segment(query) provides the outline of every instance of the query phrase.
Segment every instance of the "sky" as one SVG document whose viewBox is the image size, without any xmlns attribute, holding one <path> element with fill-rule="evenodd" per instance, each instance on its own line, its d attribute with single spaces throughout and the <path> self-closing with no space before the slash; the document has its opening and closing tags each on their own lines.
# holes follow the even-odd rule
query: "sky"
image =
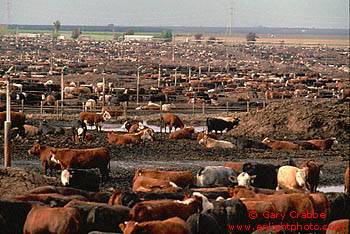
<svg viewBox="0 0 350 234">
<path fill-rule="evenodd" d="M 117 26 L 191 26 L 214 27 L 230 27 L 230 5 L 232 5 L 232 27 L 255 27 L 259 26 L 268 27 L 313 28 L 328 28 L 349 29 L 349 0 L 0 0 L 0 23 L 36 25 L 50 25 L 58 19 L 62 25 L 102 25 L 113 24 Z"/>
</svg>

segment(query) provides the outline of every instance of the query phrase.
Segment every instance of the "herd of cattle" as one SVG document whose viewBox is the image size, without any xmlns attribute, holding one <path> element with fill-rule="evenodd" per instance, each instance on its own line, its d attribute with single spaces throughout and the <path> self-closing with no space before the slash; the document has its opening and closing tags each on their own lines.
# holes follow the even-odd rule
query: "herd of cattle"
<svg viewBox="0 0 350 234">
<path fill-rule="evenodd" d="M 328 229 L 327 233 L 348 233 L 350 213 L 349 167 L 345 173 L 345 193 L 321 193 L 317 191 L 322 165 L 312 160 L 305 161 L 299 167 L 290 159 L 278 165 L 249 162 L 232 162 L 219 166 L 208 166 L 200 169 L 194 177 L 191 171 L 159 171 L 148 169 L 140 169 L 135 172 L 131 191 L 99 192 L 99 184 L 109 178 L 111 154 L 106 147 L 85 149 L 55 148 L 37 143 L 27 152 L 38 156 L 43 166 L 45 175 L 48 169 L 51 176 L 53 169 L 61 169 L 61 182 L 65 187 L 44 186 L 29 191 L 22 195 L 12 196 L 0 201 L 0 220 L 2 224 L 2 233 L 20 233 L 31 234 L 54 233 L 85 233 L 122 232 L 126 234 L 139 233 L 159 234 L 206 233 L 210 234 L 235 233 L 251 233 L 263 225 L 276 228 L 282 225 L 318 225 L 317 233 L 326 233 L 321 228 L 329 225 L 343 227 L 345 231 L 332 232 Z M 238 118 L 207 118 L 207 130 L 199 133 L 197 141 L 209 148 L 214 147 L 228 148 L 237 147 L 252 147 L 276 150 L 280 149 L 293 150 L 307 149 L 318 150 L 329 150 L 336 141 L 336 138 L 293 142 L 276 140 L 267 138 L 260 142 L 247 139 L 236 138 L 236 142 L 217 140 L 216 132 L 229 131 L 240 123 Z M 154 130 L 139 123 L 133 125 L 125 121 L 124 126 L 128 133 L 122 134 L 114 132 L 108 132 L 108 143 L 131 145 L 141 143 L 146 140 L 155 141 Z M 107 112 L 101 114 L 82 112 L 72 125 L 72 140 L 80 140 L 84 142 L 88 140 L 87 126 L 95 125 L 97 131 Z M 191 138 L 194 128 L 185 126 L 177 114 L 167 113 L 163 115 L 164 126 L 168 127 L 170 139 Z M 11 116 L 15 128 L 24 128 L 25 114 L 12 112 Z M 251 229 L 242 231 L 231 229 L 238 225 L 250 225 Z M 285 214 L 287 218 L 275 217 L 266 217 L 267 212 L 271 214 Z M 304 218 L 308 214 L 317 214 L 317 218 Z M 253 211 L 257 214 L 256 220 L 249 216 Z M 284 227 L 283 232 L 296 232 Z M 310 231 L 298 230 L 298 232 L 307 233 Z M 6 113 L 2 112 L 0 117 Z M 16 213 L 11 211 L 17 209 Z"/>
</svg>

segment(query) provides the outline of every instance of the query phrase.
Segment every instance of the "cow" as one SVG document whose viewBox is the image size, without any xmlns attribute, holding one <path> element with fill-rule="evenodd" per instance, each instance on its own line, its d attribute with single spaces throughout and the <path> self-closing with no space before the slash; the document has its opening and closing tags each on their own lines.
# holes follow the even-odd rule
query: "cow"
<svg viewBox="0 0 350 234">
<path fill-rule="evenodd" d="M 51 105 L 51 106 L 55 105 L 56 101 L 56 99 L 53 95 L 49 95 L 45 97 L 43 97 L 44 102 L 43 100 L 43 105 Z"/>
<path fill-rule="evenodd" d="M 332 138 L 328 138 L 319 140 L 315 139 L 316 140 L 311 140 L 305 141 L 312 144 L 316 146 L 317 148 L 318 149 L 323 150 L 327 150 L 331 149 L 332 145 L 334 144 L 338 144 L 338 142 L 335 137 L 330 137 Z"/>
<path fill-rule="evenodd" d="M 238 177 L 232 177 L 234 176 L 229 177 L 229 179 L 232 183 L 236 183 L 239 185 L 237 186 L 250 187 L 251 183 L 252 182 L 253 182 L 257 175 L 251 176 L 248 173 L 244 172 L 243 172 L 239 174 Z"/>
<path fill-rule="evenodd" d="M 260 141 L 257 141 L 249 139 L 242 137 L 234 137 L 232 141 L 232 142 L 237 148 L 242 149 L 248 148 L 265 149 L 271 149 L 271 147 L 264 143 Z"/>
<path fill-rule="evenodd" d="M 194 133 L 194 128 L 192 127 L 188 127 L 186 128 L 182 128 L 184 129 L 177 130 L 169 134 L 169 139 L 191 139 L 191 134 Z"/>
<path fill-rule="evenodd" d="M 67 168 L 69 169 L 64 169 L 61 173 L 61 182 L 63 186 L 67 186 L 80 189 L 91 191 L 95 191 L 95 192 L 99 191 L 100 177 L 98 173 L 97 174 L 96 169 L 81 169 Z"/>
<path fill-rule="evenodd" d="M 140 139 L 132 137 L 133 136 L 128 135 L 124 135 L 118 134 L 114 132 L 110 131 L 112 132 L 108 132 L 108 143 L 111 144 L 115 144 L 113 143 L 120 145 L 131 145 L 138 144 L 140 143 Z"/>
<path fill-rule="evenodd" d="M 97 168 L 99 169 L 103 180 L 108 178 L 109 171 L 110 155 L 108 149 L 104 147 L 99 148 L 83 149 L 71 149 L 65 148 L 61 149 L 55 148 L 50 150 L 50 154 L 51 156 L 50 160 L 56 163 L 60 164 L 62 170 L 70 168 L 84 169 Z"/>
<path fill-rule="evenodd" d="M 350 196 L 350 188 L 349 183 L 350 185 L 349 178 L 349 167 L 348 167 L 345 172 L 344 177 L 344 190 L 345 194 L 346 194 Z"/>
<path fill-rule="evenodd" d="M 25 132 L 23 128 L 24 124 L 25 126 L 26 115 L 22 113 L 18 112 L 13 112 L 12 110 L 10 115 L 11 119 L 11 128 L 15 128 L 16 127 L 23 131 L 23 133 Z M 6 111 L 2 111 L 4 112 L 0 112 L 0 129 L 3 129 L 4 127 L 4 123 L 6 120 Z"/>
<path fill-rule="evenodd" d="M 201 168 L 197 173 L 197 185 L 201 187 L 210 187 L 227 186 L 231 184 L 231 183 L 228 178 L 231 176 L 237 176 L 237 172 L 233 169 L 228 167 L 220 166 L 208 166 L 204 168 Z"/>
<path fill-rule="evenodd" d="M 174 183 L 170 181 L 161 179 L 157 179 L 143 176 L 138 176 L 135 180 L 133 184 L 132 190 L 134 191 L 147 192 L 161 191 L 170 192 L 181 190 L 182 188 L 178 186 Z"/>
<path fill-rule="evenodd" d="M 43 120 L 39 126 L 39 127 L 38 131 L 40 135 L 57 134 L 64 134 L 65 132 L 64 128 L 59 126 L 57 126 L 50 124 L 45 120 L 44 121 Z"/>
<path fill-rule="evenodd" d="M 35 126 L 29 125 L 25 125 L 27 124 L 23 125 L 25 131 L 25 135 L 28 136 L 35 136 L 39 135 L 39 128 Z"/>
<path fill-rule="evenodd" d="M 186 221 L 188 217 L 194 213 L 200 212 L 202 209 L 202 205 L 201 198 L 195 196 L 188 199 L 184 201 L 173 200 L 163 199 L 165 200 L 143 201 L 136 204 L 130 211 L 131 220 L 137 221 L 138 222 L 142 222 L 156 220 L 164 220 L 168 218 L 174 217 L 176 216 Z"/>
<path fill-rule="evenodd" d="M 217 135 L 217 131 L 221 131 L 222 134 L 223 130 L 226 130 L 227 133 L 229 131 L 239 124 L 239 120 L 237 117 L 234 122 L 229 122 L 221 119 L 213 118 L 207 118 L 206 120 L 206 124 L 208 133 L 212 132 L 214 130 Z"/>
<path fill-rule="evenodd" d="M 162 116 L 163 122 L 165 126 L 165 133 L 167 125 L 169 129 L 169 134 L 174 126 L 175 130 L 178 128 L 183 129 L 184 127 L 184 125 L 180 118 L 176 115 L 171 113 L 167 113 Z"/>
<path fill-rule="evenodd" d="M 71 201 L 74 200 L 88 201 L 84 196 L 80 195 L 64 195 L 55 193 L 51 193 L 45 194 L 46 193 L 41 193 L 39 194 L 29 194 L 19 195 L 8 197 L 9 200 L 30 201 L 43 203 L 48 205 L 51 207 L 61 207 L 65 205 Z"/>
<path fill-rule="evenodd" d="M 327 192 L 329 193 L 325 193 L 327 199 L 330 205 L 330 217 L 329 221 L 331 221 L 341 219 L 350 219 L 350 196 L 346 195 L 347 194 L 340 192 Z"/>
<path fill-rule="evenodd" d="M 193 214 L 188 218 L 186 222 L 191 234 L 196 233 L 216 234 L 220 234 L 227 233 L 221 228 L 225 226 L 220 226 L 219 222 L 221 222 L 210 212 L 207 212 L 203 213 L 197 213 Z"/>
<path fill-rule="evenodd" d="M 267 137 L 262 141 L 262 142 L 270 147 L 275 150 L 298 150 L 302 149 L 302 146 L 300 144 L 296 144 L 292 142 L 286 141 L 278 141 L 274 139 Z"/>
<path fill-rule="evenodd" d="M 308 160 L 308 161 L 302 163 L 299 168 L 303 168 L 306 167 L 308 168 L 307 185 L 308 188 L 312 193 L 316 193 L 317 187 L 319 182 L 319 178 L 320 174 L 322 174 L 321 168 L 323 167 L 323 164 L 320 164 L 312 160 Z"/>
<path fill-rule="evenodd" d="M 87 111 L 89 109 L 91 112 L 94 108 L 95 110 L 96 105 L 96 101 L 93 99 L 88 99 L 85 104 L 84 110 Z"/>
<path fill-rule="evenodd" d="M 307 185 L 307 181 L 309 169 L 306 167 L 300 169 L 296 167 L 290 166 L 283 166 L 279 168 L 277 176 L 277 182 L 278 184 L 276 189 L 286 188 L 289 189 L 305 189 L 307 188 L 306 183 Z"/>
<path fill-rule="evenodd" d="M 101 132 L 103 122 L 107 120 L 111 119 L 111 116 L 107 111 L 100 114 L 87 112 L 82 112 L 79 114 L 79 118 L 80 120 L 85 122 L 86 124 L 91 126 L 95 125 L 96 131 L 100 130 Z"/>
<path fill-rule="evenodd" d="M 242 167 L 242 171 L 247 173 L 252 176 L 252 175 L 256 175 L 256 176 L 253 183 L 252 182 L 252 186 L 261 188 L 274 189 L 276 188 L 277 184 L 277 169 L 280 167 L 271 164 L 253 163 L 248 162 L 250 163 L 245 163 Z"/>
<path fill-rule="evenodd" d="M 107 112 L 112 116 L 110 117 L 115 117 L 115 119 L 118 119 L 119 116 L 122 116 L 123 112 L 119 107 L 107 106 L 103 106 L 101 111 L 103 112 L 101 113 Z"/>
<path fill-rule="evenodd" d="M 28 214 L 26 221 L 23 228 L 23 234 L 40 234 L 44 233 L 61 234 L 79 234 L 79 232 L 81 221 L 81 217 L 77 209 L 73 208 L 57 208 L 37 207 L 32 209 Z"/>
<path fill-rule="evenodd" d="M 59 169 L 60 167 L 60 165 L 58 163 L 51 161 L 51 153 L 50 155 L 51 150 L 56 149 L 56 148 L 43 145 L 38 144 L 40 143 L 35 143 L 28 151 L 28 154 L 32 154 L 38 156 L 42 164 L 44 171 L 44 175 L 47 175 L 47 169 L 49 169 L 49 175 L 52 176 L 53 174 L 53 169 Z"/>
<path fill-rule="evenodd" d="M 350 230 L 349 227 L 349 219 L 341 219 L 339 220 L 333 221 L 329 224 L 327 229 L 326 234 L 348 234 Z"/>
<path fill-rule="evenodd" d="M 216 140 L 211 138 L 206 135 L 198 142 L 198 143 L 206 146 L 206 148 L 223 148 L 227 149 L 234 148 L 234 144 L 228 141 L 220 140 Z"/>
<path fill-rule="evenodd" d="M 197 138 L 197 142 L 199 142 L 205 135 L 209 135 L 207 136 L 213 139 L 216 139 L 217 141 L 217 138 L 215 134 L 211 133 L 207 133 L 207 131 L 202 131 L 198 133 Z"/>
<path fill-rule="evenodd" d="M 245 162 L 228 162 L 223 165 L 223 166 L 232 168 L 238 173 L 242 172 L 243 164 L 244 166 Z"/>
<path fill-rule="evenodd" d="M 194 183 L 194 179 L 191 171 L 166 171 L 147 169 L 139 169 L 135 171 L 135 174 L 133 180 L 134 181 L 140 176 L 148 177 L 158 179 L 169 181 L 170 181 L 181 187 L 185 187 L 189 185 L 193 185 Z"/>
<path fill-rule="evenodd" d="M 80 120 L 81 119 L 77 119 L 73 121 L 71 129 L 72 133 L 72 141 L 79 142 L 79 138 L 82 141 L 86 140 L 87 128 L 87 127 L 84 121 Z"/>
<path fill-rule="evenodd" d="M 143 129 L 146 128 L 141 122 L 137 123 L 132 125 L 129 121 L 125 121 L 123 125 L 120 127 L 125 129 L 130 133 L 134 133 L 138 132 Z"/>
<path fill-rule="evenodd" d="M 120 224 L 119 225 L 120 229 L 122 230 L 124 234 L 135 234 L 139 233 L 156 234 L 191 234 L 190 230 L 189 229 L 186 224 L 186 222 L 181 219 L 177 217 L 173 217 L 162 221 L 158 220 L 154 221 L 150 221 L 139 223 L 134 221 L 130 221 Z"/>
</svg>

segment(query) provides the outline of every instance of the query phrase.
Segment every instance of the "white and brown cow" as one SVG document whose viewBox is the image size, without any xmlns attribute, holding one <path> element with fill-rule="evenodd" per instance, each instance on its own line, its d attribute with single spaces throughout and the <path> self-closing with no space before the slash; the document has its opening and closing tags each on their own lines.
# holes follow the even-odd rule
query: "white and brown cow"
<svg viewBox="0 0 350 234">
<path fill-rule="evenodd" d="M 309 169 L 306 167 L 300 169 L 296 167 L 292 166 L 283 166 L 279 168 L 277 176 L 277 182 L 278 184 L 276 189 L 304 189 L 304 191 L 307 187 L 307 181 Z"/>
</svg>

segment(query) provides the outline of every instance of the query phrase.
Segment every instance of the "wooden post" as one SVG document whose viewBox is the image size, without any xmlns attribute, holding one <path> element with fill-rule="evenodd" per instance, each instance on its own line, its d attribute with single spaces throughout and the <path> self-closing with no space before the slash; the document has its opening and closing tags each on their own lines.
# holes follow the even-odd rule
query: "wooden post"
<svg viewBox="0 0 350 234">
<path fill-rule="evenodd" d="M 6 120 L 4 123 L 4 163 L 5 167 L 10 167 L 11 165 L 11 153 L 12 155 L 11 148 L 11 136 L 10 132 L 11 128 L 11 108 L 10 89 L 10 79 L 8 74 L 6 74 L 7 83 L 6 90 Z M 10 69 L 11 71 L 13 67 L 11 67 L 8 72 L 9 73 Z"/>
<path fill-rule="evenodd" d="M 159 63 L 158 77 L 158 89 L 160 87 L 161 75 L 161 66 Z"/>
<path fill-rule="evenodd" d="M 24 112 L 24 100 L 22 98 L 21 103 L 21 108 L 23 114 Z"/>
<path fill-rule="evenodd" d="M 264 98 L 263 100 L 263 108 L 267 107 L 266 106 L 266 102 Z"/>
<path fill-rule="evenodd" d="M 247 112 L 249 112 L 249 101 L 247 101 Z"/>
<path fill-rule="evenodd" d="M 228 115 L 228 101 L 226 101 L 226 115 Z"/>
<path fill-rule="evenodd" d="M 160 133 L 162 133 L 162 127 L 163 123 L 162 118 L 163 114 L 162 113 L 162 101 L 160 101 Z"/>
<path fill-rule="evenodd" d="M 194 112 L 195 106 L 195 99 L 192 104 L 192 110 L 193 116 L 195 114 L 195 110 Z"/>
<path fill-rule="evenodd" d="M 54 101 L 56 102 L 56 114 L 58 120 L 59 110 L 59 101 L 58 100 Z"/>
<path fill-rule="evenodd" d="M 125 119 L 127 119 L 127 102 L 123 102 L 123 106 L 124 114 Z"/>
<path fill-rule="evenodd" d="M 203 100 L 202 107 L 202 113 L 204 116 L 205 112 L 205 102 Z"/>
<path fill-rule="evenodd" d="M 43 101 L 41 101 L 40 106 L 40 113 L 42 116 L 43 112 Z"/>
<path fill-rule="evenodd" d="M 105 78 L 103 74 L 103 94 L 102 105 L 105 106 Z"/>
</svg>

